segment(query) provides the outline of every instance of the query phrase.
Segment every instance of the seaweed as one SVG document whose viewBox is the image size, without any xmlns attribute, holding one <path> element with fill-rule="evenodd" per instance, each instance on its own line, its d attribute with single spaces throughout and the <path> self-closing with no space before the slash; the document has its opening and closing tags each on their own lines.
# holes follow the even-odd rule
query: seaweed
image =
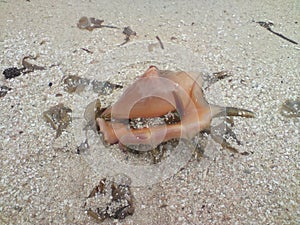
<svg viewBox="0 0 300 225">
<path fill-rule="evenodd" d="M 34 59 L 34 60 L 38 58 L 38 56 L 35 57 L 31 56 L 27 56 L 23 57 L 22 61 L 23 69 L 22 67 L 23 73 L 27 73 L 32 72 L 35 70 L 43 70 L 47 69 L 45 67 L 36 65 L 27 61 L 27 59 Z"/>
<path fill-rule="evenodd" d="M 85 29 L 91 31 L 92 31 L 97 28 L 101 28 L 105 27 L 108 28 L 119 29 L 119 28 L 115 26 L 105 25 L 101 24 L 105 21 L 104 20 L 96 19 L 93 17 L 87 18 L 89 17 L 84 16 L 80 18 L 77 24 L 77 27 L 81 29 Z"/>
<path fill-rule="evenodd" d="M 19 76 L 23 73 L 24 74 L 32 72 L 36 70 L 43 70 L 47 69 L 45 67 L 36 65 L 27 61 L 27 59 L 37 59 L 38 56 L 35 57 L 31 56 L 24 56 L 22 60 L 22 68 L 12 67 L 8 68 L 3 71 L 3 73 L 5 77 L 5 79 L 11 79 Z"/>
<path fill-rule="evenodd" d="M 58 138 L 62 133 L 68 126 L 71 122 L 72 121 L 70 113 L 72 112 L 72 110 L 61 103 L 59 104 L 49 108 L 51 109 L 44 112 L 43 111 L 43 116 L 46 122 L 50 123 L 51 127 L 55 130 L 56 130 L 56 134 L 55 138 Z"/>
<path fill-rule="evenodd" d="M 156 38 L 158 41 L 160 45 L 161 49 L 164 49 L 164 46 L 160 38 L 158 37 L 160 36 L 156 36 Z"/>
<path fill-rule="evenodd" d="M 122 88 L 123 86 L 116 84 L 111 83 L 108 81 L 104 81 L 92 80 L 74 75 L 70 75 L 66 77 L 65 77 L 63 81 L 64 85 L 64 90 L 69 93 L 74 93 L 74 92 L 78 93 L 85 90 L 89 84 L 94 92 L 102 95 L 106 95 L 112 93 L 114 89 Z"/>
<path fill-rule="evenodd" d="M 126 28 L 125 26 L 122 33 L 125 35 L 125 41 L 118 46 L 120 46 L 124 45 L 130 41 L 130 37 L 132 36 L 136 36 L 137 34 L 136 32 L 132 30 L 128 25 Z"/>
<path fill-rule="evenodd" d="M 289 38 L 288 38 L 282 34 L 279 33 L 272 30 L 271 27 L 272 26 L 275 24 L 271 22 L 257 21 L 259 22 L 255 22 L 257 23 L 261 26 L 269 31 L 274 34 L 285 40 L 286 40 L 292 43 L 297 45 L 298 43 L 295 41 Z"/>
<path fill-rule="evenodd" d="M 17 68 L 18 67 L 12 67 L 8 68 L 3 71 L 3 76 L 4 74 L 5 79 L 11 79 L 17 77 L 21 75 L 22 70 Z"/>
<path fill-rule="evenodd" d="M 133 203 L 134 198 L 131 192 L 130 185 L 131 179 L 121 174 L 114 178 L 104 178 L 100 180 L 99 184 L 94 187 L 88 196 L 84 205 L 86 214 L 94 219 L 99 222 L 101 222 L 108 218 L 123 219 L 129 215 L 133 215 L 135 209 Z"/>
</svg>

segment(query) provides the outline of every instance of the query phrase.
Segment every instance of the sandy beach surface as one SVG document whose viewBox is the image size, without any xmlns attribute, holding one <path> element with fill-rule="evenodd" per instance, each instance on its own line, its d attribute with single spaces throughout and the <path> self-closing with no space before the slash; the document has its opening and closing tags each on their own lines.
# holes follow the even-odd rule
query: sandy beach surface
<svg viewBox="0 0 300 225">
<path fill-rule="evenodd" d="M 102 224 L 300 224 L 300 153 L 299 139 L 300 117 L 287 117 L 281 114 L 282 104 L 287 100 L 300 100 L 300 46 L 282 38 L 256 22 L 265 22 L 270 25 L 272 30 L 296 42 L 300 42 L 300 0 L 250 1 L 208 1 L 203 0 L 181 1 L 140 1 L 72 0 L 66 1 L 0 0 L 0 68 L 1 74 L 0 85 L 12 88 L 0 100 L 0 224 L 97 224 L 96 220 L 86 214 L 86 198 L 103 177 L 115 177 L 119 174 L 129 177 L 135 212 L 124 219 L 107 218 Z M 158 163 L 153 164 L 118 149 L 118 146 L 104 146 L 97 135 L 90 131 L 84 132 L 84 113 L 88 104 L 99 97 L 103 106 L 111 105 L 123 91 L 119 89 L 108 95 L 100 95 L 87 88 L 79 93 L 67 93 L 63 86 L 65 76 L 75 75 L 92 80 L 108 81 L 125 87 L 145 71 L 152 64 L 161 69 L 195 71 L 210 74 L 221 71 L 229 71 L 231 76 L 212 85 L 205 92 L 208 103 L 245 108 L 255 112 L 256 118 L 234 118 L 233 130 L 242 144 L 236 147 L 241 152 L 248 152 L 248 155 L 235 154 L 223 148 L 209 137 L 204 158 L 196 160 L 186 148 L 177 147 Z M 60 103 L 72 110 L 72 122 L 57 139 L 56 132 L 43 118 L 43 112 Z M 21 59 L 30 55 L 38 58 L 27 61 L 46 68 L 27 73 L 7 80 L 2 73 L 6 69 L 12 67 L 22 68 Z M 91 31 L 77 28 L 78 20 L 84 16 L 104 20 L 103 25 L 120 27 L 116 29 L 107 27 L 97 28 Z M 128 26 L 137 34 L 130 36 L 129 42 L 121 46 L 125 38 L 123 28 Z M 78 147 L 87 137 L 90 148 L 77 154 Z M 164 46 L 162 50 L 157 35 Z"/>
</svg>

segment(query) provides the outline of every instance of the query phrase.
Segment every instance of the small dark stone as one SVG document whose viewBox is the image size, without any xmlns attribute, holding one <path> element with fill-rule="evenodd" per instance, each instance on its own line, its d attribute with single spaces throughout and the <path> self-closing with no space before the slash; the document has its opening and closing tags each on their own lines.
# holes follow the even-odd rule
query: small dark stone
<svg viewBox="0 0 300 225">
<path fill-rule="evenodd" d="M 5 77 L 5 79 L 11 79 L 21 75 L 21 69 L 19 69 L 15 67 L 10 67 L 12 68 L 8 68 L 3 71 L 3 73 Z"/>
<path fill-rule="evenodd" d="M 52 82 L 49 82 L 48 86 L 50 87 L 54 84 Z"/>
</svg>

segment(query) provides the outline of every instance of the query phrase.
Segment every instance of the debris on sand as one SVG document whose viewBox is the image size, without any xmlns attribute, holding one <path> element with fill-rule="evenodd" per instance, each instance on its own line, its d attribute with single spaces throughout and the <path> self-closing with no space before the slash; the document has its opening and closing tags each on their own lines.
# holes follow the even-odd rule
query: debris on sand
<svg viewBox="0 0 300 225">
<path fill-rule="evenodd" d="M 56 134 L 55 138 L 58 138 L 62 133 L 68 126 L 71 122 L 72 121 L 70 113 L 72 112 L 72 110 L 61 103 L 52 107 L 48 110 L 44 112 L 43 111 L 43 116 L 46 122 L 50 123 L 51 127 L 55 130 L 56 130 Z"/>
<path fill-rule="evenodd" d="M 130 189 L 131 179 L 124 175 L 120 174 L 115 177 L 109 178 L 105 178 L 101 179 L 98 185 L 94 187 L 87 198 L 84 206 L 86 214 L 91 217 L 95 219 L 97 222 L 101 222 L 108 218 L 123 219 L 129 215 L 133 215 L 135 209 L 133 203 L 134 198 Z"/>
<path fill-rule="evenodd" d="M 281 111 L 281 115 L 291 118 L 292 117 L 300 117 L 300 99 L 292 100 L 288 99 L 282 104 Z"/>
<path fill-rule="evenodd" d="M 290 39 L 283 35 L 279 33 L 272 30 L 271 27 L 272 25 L 273 27 L 274 23 L 269 21 L 270 22 L 259 21 L 257 22 L 255 23 L 257 23 L 261 26 L 269 31 L 274 34 L 292 43 L 297 45 L 298 43 L 295 41 L 291 39 Z"/>
<path fill-rule="evenodd" d="M 132 30 L 128 25 L 127 27 L 125 27 L 122 33 L 126 36 L 125 39 L 125 41 L 118 46 L 120 46 L 124 45 L 130 41 L 130 37 L 132 36 L 136 36 L 137 34 L 136 32 Z"/>
<path fill-rule="evenodd" d="M 45 67 L 36 65 L 27 61 L 27 59 L 31 59 L 35 60 L 39 57 L 38 56 L 32 57 L 34 56 L 25 56 L 22 60 L 23 69 L 22 67 L 23 73 L 27 73 L 32 72 L 36 70 L 43 70 L 47 69 Z"/>
<path fill-rule="evenodd" d="M 23 57 L 22 62 L 22 68 L 12 67 L 8 68 L 3 71 L 3 73 L 5 77 L 5 79 L 11 79 L 20 76 L 22 72 L 24 74 L 32 72 L 36 70 L 45 70 L 46 68 L 42 66 L 39 66 L 27 61 L 28 59 L 32 59 L 34 60 L 38 58 L 38 56 L 34 57 L 29 55 L 30 56 L 27 56 Z"/>
<path fill-rule="evenodd" d="M 156 36 L 156 38 L 158 41 L 160 45 L 161 49 L 164 49 L 164 46 L 159 36 Z"/>
<path fill-rule="evenodd" d="M 96 18 L 92 17 L 89 18 L 85 16 L 84 16 L 80 18 L 77 24 L 77 27 L 81 29 L 85 29 L 91 31 L 92 31 L 97 28 L 104 28 L 102 27 L 110 28 L 119 29 L 119 28 L 115 26 L 105 25 L 101 24 L 105 21 L 104 20 L 94 19 Z"/>
<path fill-rule="evenodd" d="M 98 94 L 105 95 L 112 93 L 114 89 L 122 88 L 122 86 L 117 84 L 110 83 L 109 81 L 104 81 L 92 80 L 74 75 L 70 75 L 66 77 L 65 77 L 63 81 L 64 85 L 64 90 L 69 93 L 79 93 L 83 91 L 90 85 L 93 92 Z"/>
<path fill-rule="evenodd" d="M 8 91 L 12 90 L 12 89 L 6 86 L 0 86 L 0 97 L 4 97 L 8 92 Z"/>
<path fill-rule="evenodd" d="M 3 75 L 5 76 L 5 79 L 11 79 L 21 75 L 21 71 L 23 70 L 16 68 L 18 67 L 12 67 L 8 68 L 3 71 Z"/>
</svg>

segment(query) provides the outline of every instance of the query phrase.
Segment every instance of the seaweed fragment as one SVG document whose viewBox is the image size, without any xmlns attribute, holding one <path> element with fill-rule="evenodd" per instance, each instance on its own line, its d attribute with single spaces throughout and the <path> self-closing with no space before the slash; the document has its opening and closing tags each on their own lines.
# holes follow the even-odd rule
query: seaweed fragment
<svg viewBox="0 0 300 225">
<path fill-rule="evenodd" d="M 217 82 L 226 78 L 232 76 L 232 74 L 231 72 L 226 70 L 221 70 L 223 71 L 214 72 L 211 74 L 201 74 L 203 78 L 204 82 L 203 89 L 206 90 L 212 85 Z"/>
<path fill-rule="evenodd" d="M 152 160 L 152 163 L 155 164 L 159 163 L 165 158 L 165 154 L 169 148 L 174 148 L 178 145 L 179 141 L 174 139 L 167 142 L 164 142 L 159 145 L 155 148 L 153 149 L 149 152 Z"/>
<path fill-rule="evenodd" d="M 64 85 L 64 90 L 69 93 L 74 93 L 74 92 L 78 93 L 85 90 L 90 85 L 93 92 L 103 95 L 106 95 L 112 93 L 114 89 L 122 88 L 123 86 L 116 84 L 111 83 L 108 81 L 104 81 L 92 80 L 74 75 L 70 75 L 66 77 L 65 77 L 63 81 Z"/>
<path fill-rule="evenodd" d="M 108 81 L 102 81 L 94 80 L 90 83 L 92 84 L 93 91 L 100 94 L 105 95 L 112 93 L 112 91 L 116 89 L 123 88 L 123 86 L 122 85 L 114 84 Z"/>
<path fill-rule="evenodd" d="M 160 38 L 158 37 L 160 36 L 156 36 L 156 38 L 158 41 L 160 45 L 161 49 L 164 49 L 164 46 Z"/>
<path fill-rule="evenodd" d="M 257 22 L 255 23 L 257 23 L 261 26 L 269 31 L 274 34 L 292 43 L 297 45 L 298 43 L 295 41 L 291 39 L 290 39 L 283 35 L 279 33 L 272 30 L 271 27 L 272 25 L 273 27 L 274 23 L 270 21 L 269 22 L 259 21 Z"/>
<path fill-rule="evenodd" d="M 110 28 L 119 29 L 119 28 L 115 26 L 105 25 L 101 24 L 105 21 L 104 20 L 96 19 L 93 17 L 87 18 L 89 17 L 84 16 L 80 18 L 77 24 L 77 27 L 81 29 L 86 29 L 90 31 L 92 31 L 97 28 L 104 28 L 102 27 Z"/>
<path fill-rule="evenodd" d="M 213 75 L 214 79 L 221 80 L 226 78 L 230 76 L 232 76 L 232 74 L 228 71 L 224 70 L 222 71 L 214 72 Z"/>
<path fill-rule="evenodd" d="M 23 56 L 22 63 L 23 67 L 22 69 L 24 74 L 26 73 L 33 72 L 35 70 L 43 70 L 47 69 L 45 67 L 36 65 L 27 61 L 27 59 L 32 59 L 34 60 L 38 58 L 38 56 L 35 57 L 31 56 L 25 56 L 24 58 Z"/>
<path fill-rule="evenodd" d="M 93 218 L 99 222 L 101 222 L 108 218 L 123 219 L 129 215 L 133 215 L 135 209 L 133 203 L 134 198 L 131 192 L 130 186 L 131 180 L 124 175 L 119 174 L 118 176 L 111 178 L 104 178 L 100 180 L 99 184 L 94 187 L 88 196 L 85 203 L 85 211 L 87 215 Z"/>
<path fill-rule="evenodd" d="M 8 87 L 3 85 L 4 86 L 0 86 L 0 97 L 4 97 L 8 92 L 8 91 L 12 90 L 12 89 Z"/>
<path fill-rule="evenodd" d="M 96 185 L 90 193 L 88 197 L 86 198 L 91 198 L 96 196 L 96 195 L 100 193 L 101 194 L 105 193 L 104 192 L 104 190 L 106 183 L 105 185 L 106 179 L 107 178 L 102 178 L 104 179 L 101 179 L 98 185 Z"/>
<path fill-rule="evenodd" d="M 160 36 L 156 36 L 156 38 L 158 41 L 158 43 L 150 43 L 148 46 L 148 51 L 151 52 L 156 48 L 159 48 L 164 49 L 164 46 L 160 38 L 158 37 Z"/>
<path fill-rule="evenodd" d="M 73 111 L 62 103 L 59 104 L 49 108 L 51 109 L 44 112 L 43 113 L 43 117 L 48 124 L 49 122 L 51 126 L 55 131 L 56 129 L 56 134 L 55 138 L 58 138 L 62 133 L 68 126 L 71 122 L 72 121 L 70 113 Z"/>
<path fill-rule="evenodd" d="M 43 70 L 47 69 L 45 67 L 36 65 L 27 61 L 27 59 L 37 59 L 38 56 L 35 57 L 31 56 L 24 56 L 22 60 L 22 68 L 12 67 L 8 68 L 3 71 L 3 73 L 5 77 L 5 79 L 11 79 L 19 76 L 23 73 L 24 74 L 32 72 L 35 70 Z"/>
<path fill-rule="evenodd" d="M 93 51 L 90 50 L 85 48 L 81 48 L 82 50 L 90 54 L 93 54 Z"/>
<path fill-rule="evenodd" d="M 125 41 L 118 46 L 120 46 L 124 45 L 130 41 L 130 37 L 132 36 L 136 36 L 137 34 L 136 32 L 132 30 L 129 26 L 125 27 L 124 28 L 124 29 L 122 33 L 125 35 Z"/>
</svg>

